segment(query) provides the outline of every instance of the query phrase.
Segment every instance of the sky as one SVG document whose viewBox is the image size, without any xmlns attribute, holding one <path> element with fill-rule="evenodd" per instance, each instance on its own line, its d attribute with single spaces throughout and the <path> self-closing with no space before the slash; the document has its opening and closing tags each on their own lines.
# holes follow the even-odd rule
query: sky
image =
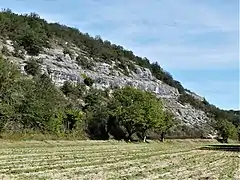
<svg viewBox="0 0 240 180">
<path fill-rule="evenodd" d="M 132 50 L 137 56 L 146 57 L 152 62 L 157 61 L 164 69 L 172 74 L 174 78 L 182 83 L 184 87 L 204 97 L 211 103 L 223 109 L 239 109 L 239 68 L 239 0 L 134 0 L 45 0 L 0 0 L 0 8 L 10 8 L 13 12 L 20 13 L 26 13 L 35 12 L 50 22 L 58 22 L 69 26 L 78 28 L 81 32 L 88 33 L 93 36 L 100 35 L 103 39 L 122 46 L 127 49 Z"/>
</svg>

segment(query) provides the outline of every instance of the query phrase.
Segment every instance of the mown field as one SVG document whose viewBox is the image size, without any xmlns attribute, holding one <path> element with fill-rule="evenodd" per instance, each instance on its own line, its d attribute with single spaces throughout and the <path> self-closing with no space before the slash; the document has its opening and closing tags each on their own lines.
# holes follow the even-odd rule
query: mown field
<svg viewBox="0 0 240 180">
<path fill-rule="evenodd" d="M 200 150 L 199 148 L 211 142 L 175 141 L 171 141 L 163 143 L 152 142 L 147 144 L 142 143 L 138 144 L 112 141 L 25 141 L 11 142 L 2 140 L 0 143 L 0 179 L 43 179 L 57 179 L 61 180 L 68 179 L 95 179 L 99 180 L 106 179 L 147 179 L 151 180 L 158 179 L 179 179 L 183 180 L 188 179 L 240 179 L 240 170 L 239 166 L 240 162 L 239 152 L 208 150 Z"/>
</svg>

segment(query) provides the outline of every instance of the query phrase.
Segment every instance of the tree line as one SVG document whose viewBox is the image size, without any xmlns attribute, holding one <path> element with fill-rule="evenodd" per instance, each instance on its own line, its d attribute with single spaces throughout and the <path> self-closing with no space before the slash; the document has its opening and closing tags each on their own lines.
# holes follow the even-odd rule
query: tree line
<svg viewBox="0 0 240 180">
<path fill-rule="evenodd" d="M 13 130 L 22 131 L 30 130 L 43 133 L 66 134 L 74 132 L 84 135 L 84 134 L 93 139 L 107 139 L 111 136 L 116 139 L 129 141 L 133 140 L 134 135 L 145 142 L 147 134 L 151 131 L 159 135 L 159 139 L 163 140 L 165 134 L 173 124 L 173 116 L 168 112 L 163 110 L 162 102 L 157 98 L 153 94 L 130 87 L 115 90 L 111 94 L 108 90 L 104 91 L 91 88 L 92 83 L 89 83 L 88 77 L 85 78 L 84 84 L 73 84 L 66 81 L 60 89 L 54 85 L 48 75 L 40 73 L 39 66 L 35 65 L 35 62 L 27 63 L 24 67 L 29 76 L 22 75 L 14 64 L 0 57 L 0 132 Z"/>
</svg>

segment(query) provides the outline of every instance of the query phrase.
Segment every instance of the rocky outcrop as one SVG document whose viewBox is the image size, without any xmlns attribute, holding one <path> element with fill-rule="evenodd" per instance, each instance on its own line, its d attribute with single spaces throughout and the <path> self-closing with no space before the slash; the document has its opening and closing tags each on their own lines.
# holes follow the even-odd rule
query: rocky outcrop
<svg viewBox="0 0 240 180">
<path fill-rule="evenodd" d="M 85 56 L 83 52 L 79 49 L 75 48 L 72 58 L 67 54 L 65 56 L 61 47 L 51 49 L 45 49 L 44 52 L 35 57 L 31 57 L 25 54 L 24 59 L 16 58 L 11 58 L 15 61 L 20 64 L 21 69 L 24 74 L 24 70 L 25 62 L 31 58 L 38 59 L 41 64 L 42 72 L 47 73 L 51 78 L 56 85 L 57 86 L 62 86 L 65 81 L 70 81 L 76 83 L 83 83 L 83 74 L 93 79 L 94 81 L 93 87 L 100 89 L 112 89 L 129 85 L 139 89 L 149 91 L 155 93 L 157 97 L 162 98 L 166 109 L 170 109 L 174 114 L 179 121 L 189 126 L 196 127 L 203 127 L 208 124 L 209 120 L 205 113 L 202 111 L 194 109 L 190 104 L 184 105 L 180 104 L 177 100 L 180 94 L 177 89 L 166 84 L 158 80 L 154 77 L 149 69 L 143 68 L 136 65 L 136 70 L 133 72 L 129 71 L 128 75 L 124 75 L 121 70 L 116 67 L 114 62 L 108 63 L 110 64 L 104 63 L 96 62 L 91 69 L 84 69 L 76 63 L 76 59 L 77 55 L 81 54 L 87 60 L 91 61 L 94 60 Z M 13 50 L 10 42 L 9 41 L 7 47 L 12 50 Z M 197 95 L 192 93 L 192 95 L 201 100 L 201 97 Z"/>
</svg>

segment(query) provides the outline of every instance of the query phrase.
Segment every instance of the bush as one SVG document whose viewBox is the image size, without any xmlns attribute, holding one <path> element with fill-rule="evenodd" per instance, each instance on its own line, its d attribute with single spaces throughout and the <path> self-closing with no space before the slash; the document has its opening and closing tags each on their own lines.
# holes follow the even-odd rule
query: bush
<svg viewBox="0 0 240 180">
<path fill-rule="evenodd" d="M 63 51 L 63 52 L 64 55 L 68 54 L 72 60 L 74 57 L 73 56 L 73 52 L 69 49 L 65 47 Z"/>
<path fill-rule="evenodd" d="M 27 61 L 27 63 L 24 68 L 27 73 L 33 76 L 35 76 L 39 74 L 40 74 L 40 66 L 38 62 L 36 61 L 38 60 L 33 59 L 29 59 L 31 60 Z"/>
<path fill-rule="evenodd" d="M 15 120 L 16 116 L 17 116 L 16 107 L 17 104 L 21 103 L 22 99 L 21 95 L 21 89 L 18 85 L 19 81 L 20 73 L 16 66 L 13 65 L 15 64 L 10 63 L 4 59 L 3 59 L 1 55 L 0 56 L 0 132 L 3 130 L 7 122 L 14 120 Z"/>
<path fill-rule="evenodd" d="M 84 89 L 84 85 L 79 84 L 75 85 L 68 81 L 65 81 L 62 87 L 61 86 L 61 91 L 68 97 L 69 97 L 73 100 L 75 100 L 82 97 L 84 93 L 85 87 Z"/>
<path fill-rule="evenodd" d="M 1 51 L 3 55 L 9 56 L 10 54 L 9 50 L 8 49 L 4 44 Z"/>
<path fill-rule="evenodd" d="M 69 130 L 71 131 L 75 129 L 81 129 L 82 124 L 84 115 L 82 111 L 77 110 L 73 109 L 67 109 L 65 112 L 64 118 L 63 118 L 65 129 L 65 130 Z"/>
<path fill-rule="evenodd" d="M 89 77 L 86 77 L 84 80 L 84 82 L 86 85 L 91 87 L 93 85 L 94 81 L 94 80 Z"/>
<path fill-rule="evenodd" d="M 32 31 L 31 33 L 27 33 L 22 35 L 23 36 L 18 39 L 18 41 L 19 45 L 24 47 L 24 48 L 27 52 L 29 55 L 36 56 L 39 54 L 43 47 L 40 39 L 38 39 L 38 38 Z"/>
<path fill-rule="evenodd" d="M 16 57 L 23 59 L 24 59 L 24 48 L 19 46 L 18 43 L 14 43 L 13 47 L 14 45 L 14 51 L 13 56 Z"/>
<path fill-rule="evenodd" d="M 86 58 L 80 56 L 79 55 L 76 59 L 77 64 L 83 68 L 84 69 L 94 70 L 93 69 L 94 63 L 90 60 L 89 60 Z"/>
</svg>

